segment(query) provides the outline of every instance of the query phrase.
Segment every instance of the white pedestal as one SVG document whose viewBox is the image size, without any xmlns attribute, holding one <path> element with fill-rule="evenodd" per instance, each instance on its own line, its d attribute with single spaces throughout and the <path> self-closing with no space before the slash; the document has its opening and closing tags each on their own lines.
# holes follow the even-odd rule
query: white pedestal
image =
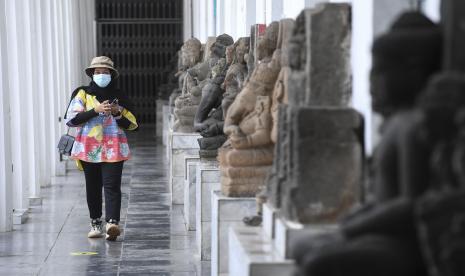
<svg viewBox="0 0 465 276">
<path fill-rule="evenodd" d="M 24 224 L 27 221 L 28 217 L 28 210 L 26 209 L 15 209 L 13 213 L 13 224 L 16 225 Z"/>
<path fill-rule="evenodd" d="M 196 183 L 196 174 L 197 166 L 200 162 L 200 159 L 198 155 L 194 155 L 190 156 L 185 156 L 185 169 L 186 167 L 184 190 L 184 216 L 188 230 L 193 231 L 197 228 L 195 228 L 196 220 L 195 222 L 196 210 L 195 212 L 196 206 L 196 195 L 195 191 Z"/>
<path fill-rule="evenodd" d="M 199 148 L 198 144 L 197 139 L 201 137 L 198 133 L 177 133 L 173 132 L 170 136 L 169 146 L 170 154 L 170 158 L 168 158 L 170 164 L 169 169 L 169 181 L 171 189 L 171 199 L 173 204 L 184 204 L 184 182 L 186 169 L 185 168 L 185 162 L 184 158 L 188 155 L 197 155 Z"/>
<path fill-rule="evenodd" d="M 217 161 L 206 162 L 205 160 L 201 159 L 200 163 L 197 167 L 196 176 L 196 217 L 195 215 L 196 223 L 196 241 L 198 252 L 202 260 L 210 260 L 211 250 L 211 195 L 212 191 L 220 191 L 220 172 L 218 166 L 219 166 Z"/>
<path fill-rule="evenodd" d="M 277 212 L 275 208 L 273 207 L 268 203 L 267 203 L 263 205 L 263 220 L 262 225 L 263 231 L 266 236 L 271 239 L 275 239 L 275 231 L 274 233 L 275 227 L 275 221 Z"/>
<path fill-rule="evenodd" d="M 291 260 L 286 260 L 277 254 L 274 249 L 271 240 L 263 234 L 263 230 L 259 227 L 253 227 L 240 226 L 229 229 L 229 276 L 271 276 L 292 275 L 294 268 L 294 262 Z"/>
<path fill-rule="evenodd" d="M 290 258 L 291 246 L 295 244 L 296 241 L 303 237 L 311 239 L 313 236 L 317 236 L 321 234 L 326 233 L 334 232 L 338 230 L 338 224 L 312 225 L 304 225 L 299 223 L 293 222 L 288 221 L 278 216 L 275 221 L 275 233 L 274 246 L 281 257 Z"/>
<path fill-rule="evenodd" d="M 211 275 L 214 276 L 229 272 L 228 254 L 229 256 L 228 236 L 229 228 L 231 227 L 244 225 L 242 221 L 245 216 L 249 216 L 256 215 L 256 202 L 255 198 L 236 198 L 223 196 L 220 191 L 212 191 L 212 216 L 211 229 L 212 233 L 211 237 L 212 241 L 211 246 Z"/>
</svg>

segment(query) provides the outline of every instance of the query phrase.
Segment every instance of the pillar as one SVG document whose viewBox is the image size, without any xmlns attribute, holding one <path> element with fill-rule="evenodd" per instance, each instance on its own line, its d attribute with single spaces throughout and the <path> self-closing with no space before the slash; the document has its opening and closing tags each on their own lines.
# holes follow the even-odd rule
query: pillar
<svg viewBox="0 0 465 276">
<path fill-rule="evenodd" d="M 0 123 L 2 126 L 0 129 L 0 209 L 0 232 L 11 231 L 13 226 L 12 214 L 13 210 L 13 201 L 11 196 L 13 192 L 12 185 L 12 171 L 11 146 L 10 133 L 11 135 L 10 122 L 10 112 L 9 87 L 8 78 L 9 80 L 8 68 L 6 24 L 6 0 L 0 0 Z"/>
</svg>

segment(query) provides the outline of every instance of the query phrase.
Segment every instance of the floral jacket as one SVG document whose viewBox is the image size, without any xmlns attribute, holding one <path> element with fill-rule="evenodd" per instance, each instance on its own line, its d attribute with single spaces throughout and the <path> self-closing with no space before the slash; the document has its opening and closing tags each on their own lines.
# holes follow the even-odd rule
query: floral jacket
<svg viewBox="0 0 465 276">
<path fill-rule="evenodd" d="M 74 144 L 71 155 L 71 158 L 77 161 L 78 168 L 82 169 L 80 161 L 95 163 L 104 162 L 118 162 L 130 159 L 130 152 L 128 142 L 125 133 L 118 125 L 115 117 L 111 116 L 99 115 L 78 126 Z M 96 107 L 99 103 L 95 96 L 88 94 L 82 88 L 71 101 L 67 111 L 67 123 L 73 119 L 78 113 L 90 110 Z M 131 122 L 127 130 L 135 130 L 138 126 L 135 116 L 127 109 L 123 109 L 120 114 Z"/>
</svg>

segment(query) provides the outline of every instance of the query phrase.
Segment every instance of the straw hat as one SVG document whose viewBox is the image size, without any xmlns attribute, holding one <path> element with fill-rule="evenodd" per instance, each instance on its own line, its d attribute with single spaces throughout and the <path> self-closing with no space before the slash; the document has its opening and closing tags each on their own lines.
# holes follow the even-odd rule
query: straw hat
<svg viewBox="0 0 465 276">
<path fill-rule="evenodd" d="M 114 78 L 118 77 L 119 73 L 114 67 L 114 63 L 113 62 L 109 57 L 103 56 L 97 56 L 99 57 L 94 57 L 91 62 L 91 65 L 85 69 L 86 74 L 90 77 L 92 78 L 93 73 L 95 68 L 106 68 L 110 69 L 112 77 Z"/>
</svg>

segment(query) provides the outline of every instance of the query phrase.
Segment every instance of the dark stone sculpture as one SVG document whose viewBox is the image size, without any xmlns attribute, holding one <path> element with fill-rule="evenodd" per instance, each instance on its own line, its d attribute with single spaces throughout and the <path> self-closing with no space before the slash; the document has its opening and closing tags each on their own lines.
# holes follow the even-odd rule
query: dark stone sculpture
<svg viewBox="0 0 465 276">
<path fill-rule="evenodd" d="M 375 201 L 367 204 L 341 221 L 341 229 L 339 233 L 300 241 L 294 248 L 293 255 L 299 266 L 299 275 L 321 276 L 346 275 L 368 276 L 375 275 L 392 275 L 403 276 L 426 275 L 425 266 L 420 250 L 414 216 L 415 201 L 430 188 L 432 145 L 433 141 L 425 133 L 431 120 L 422 109 L 414 109 L 414 104 L 432 74 L 439 70 L 441 58 L 441 38 L 439 28 L 422 14 L 411 12 L 402 15 L 393 25 L 390 31 L 376 40 L 373 47 L 373 65 L 371 79 L 374 110 L 382 113 L 385 117 L 382 140 L 375 153 L 374 161 L 375 171 Z"/>
<path fill-rule="evenodd" d="M 227 47 L 234 43 L 233 38 L 226 34 L 224 34 L 217 37 L 215 43 L 211 46 L 210 50 L 216 59 L 211 59 L 210 62 L 211 69 L 210 76 L 202 90 L 202 97 L 194 119 L 194 130 L 201 133 L 204 138 L 199 138 L 200 153 L 202 157 L 216 156 L 218 148 L 226 141 L 226 137 L 222 131 L 223 119 L 221 108 L 221 104 L 223 97 L 224 90 L 221 86 L 223 82 L 228 68 L 225 57 Z"/>
</svg>

